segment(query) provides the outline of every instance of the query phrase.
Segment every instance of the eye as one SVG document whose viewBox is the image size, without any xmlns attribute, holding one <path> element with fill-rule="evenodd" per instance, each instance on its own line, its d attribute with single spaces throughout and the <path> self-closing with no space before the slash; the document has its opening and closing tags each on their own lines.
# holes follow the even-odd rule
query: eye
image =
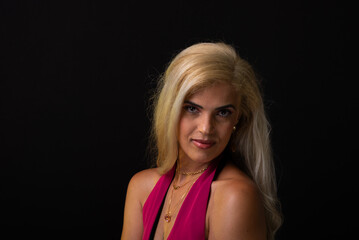
<svg viewBox="0 0 359 240">
<path fill-rule="evenodd" d="M 223 109 L 219 110 L 217 114 L 221 117 L 225 117 L 223 118 L 229 117 L 232 113 L 230 110 L 226 109 Z"/>
<path fill-rule="evenodd" d="M 187 112 L 192 113 L 197 113 L 198 111 L 199 110 L 195 107 L 191 105 L 188 105 L 184 106 L 184 108 Z"/>
</svg>

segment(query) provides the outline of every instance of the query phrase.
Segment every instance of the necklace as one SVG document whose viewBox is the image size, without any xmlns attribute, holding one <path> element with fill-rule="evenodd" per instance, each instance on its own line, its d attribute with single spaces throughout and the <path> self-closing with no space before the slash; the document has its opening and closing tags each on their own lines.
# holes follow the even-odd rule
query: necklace
<svg viewBox="0 0 359 240">
<path fill-rule="evenodd" d="M 183 175 L 194 175 L 204 172 L 208 167 L 207 165 L 207 167 L 197 171 L 193 172 L 183 172 L 178 169 L 176 169 L 176 173 L 177 172 Z"/>
<path fill-rule="evenodd" d="M 194 180 L 193 179 L 191 180 L 190 180 L 185 183 L 181 185 L 177 185 L 177 187 L 174 182 L 173 184 L 173 189 L 176 190 L 184 186 L 190 182 Z"/>
<path fill-rule="evenodd" d="M 178 186 L 177 187 L 176 189 L 174 186 L 171 193 L 171 197 L 170 197 L 168 206 L 167 211 L 164 218 L 165 222 L 169 223 L 170 222 L 173 215 L 174 214 L 176 213 L 178 208 L 181 204 L 196 180 L 198 179 L 198 177 L 194 179 L 190 181 L 188 181 L 193 183 L 187 188 L 187 189 L 183 195 L 181 197 L 179 201 L 174 207 L 173 212 L 170 211 L 173 195 L 174 190 L 178 189 L 180 187 L 182 186 Z M 188 183 L 188 182 L 186 183 L 182 185 L 183 186 Z"/>
</svg>

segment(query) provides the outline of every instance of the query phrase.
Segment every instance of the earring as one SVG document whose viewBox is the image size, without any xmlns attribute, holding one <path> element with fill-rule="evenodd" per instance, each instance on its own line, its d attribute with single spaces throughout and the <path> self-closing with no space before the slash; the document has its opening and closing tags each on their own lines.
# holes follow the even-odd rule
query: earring
<svg viewBox="0 0 359 240">
<path fill-rule="evenodd" d="M 233 138 L 232 139 L 230 143 L 230 148 L 232 152 L 235 152 L 236 150 L 235 144 Z M 233 130 L 232 133 L 233 135 L 236 130 L 236 126 L 233 126 Z"/>
</svg>

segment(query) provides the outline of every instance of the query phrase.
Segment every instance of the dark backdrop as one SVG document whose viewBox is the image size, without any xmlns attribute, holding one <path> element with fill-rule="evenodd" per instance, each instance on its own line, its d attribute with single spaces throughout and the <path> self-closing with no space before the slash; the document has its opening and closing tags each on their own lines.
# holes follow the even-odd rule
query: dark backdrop
<svg viewBox="0 0 359 240">
<path fill-rule="evenodd" d="M 355 114 L 358 97 L 354 85 L 358 78 L 349 72 L 355 68 L 352 50 L 354 27 L 354 12 L 350 6 L 334 1 L 169 1 L 162 3 L 151 1 L 118 1 L 114 4 L 103 1 L 9 1 L 0 1 L 1 51 L 0 95 L 1 205 L 0 211 L 1 239 L 35 238 L 40 239 L 119 239 L 121 233 L 124 201 L 128 181 L 134 173 L 147 167 L 146 150 L 149 122 L 146 112 L 149 94 L 156 79 L 173 56 L 180 50 L 198 41 L 224 41 L 235 46 L 241 55 L 252 64 L 262 79 L 266 106 L 272 127 L 272 139 L 278 176 L 279 194 L 284 214 L 284 224 L 277 239 L 347 239 L 356 226 L 352 218 L 356 210 L 354 196 L 357 192 L 354 149 L 357 130 Z"/>
</svg>

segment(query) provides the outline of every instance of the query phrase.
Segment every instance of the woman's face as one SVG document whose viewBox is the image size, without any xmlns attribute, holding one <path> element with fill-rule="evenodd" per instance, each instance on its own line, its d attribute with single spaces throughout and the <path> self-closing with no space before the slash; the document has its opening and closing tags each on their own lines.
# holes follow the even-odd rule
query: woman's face
<svg viewBox="0 0 359 240">
<path fill-rule="evenodd" d="M 189 98 L 185 99 L 179 122 L 179 136 L 178 138 L 180 150 L 180 157 L 181 161 L 193 161 L 199 163 L 205 163 L 211 161 L 222 153 L 229 141 L 234 127 L 238 121 L 239 113 L 239 101 L 236 93 L 231 85 L 224 83 L 219 83 L 203 89 L 190 96 Z"/>
</svg>

